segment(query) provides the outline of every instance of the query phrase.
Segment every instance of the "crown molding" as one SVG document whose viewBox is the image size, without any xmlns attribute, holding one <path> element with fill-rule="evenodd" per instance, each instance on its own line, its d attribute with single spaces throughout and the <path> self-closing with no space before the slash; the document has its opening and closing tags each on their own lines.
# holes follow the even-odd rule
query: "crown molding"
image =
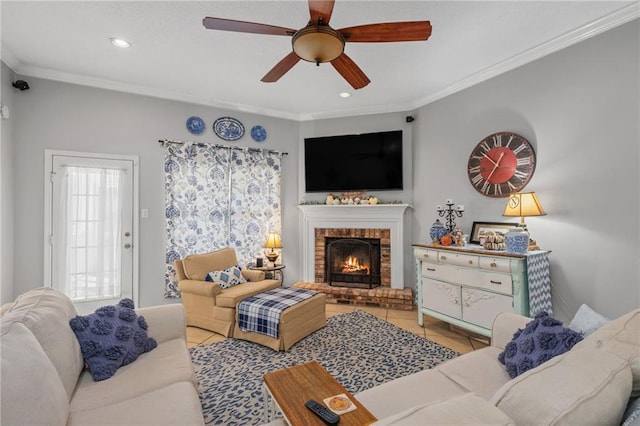
<svg viewBox="0 0 640 426">
<path fill-rule="evenodd" d="M 537 46 L 478 72 L 442 90 L 421 99 L 411 106 L 406 108 L 407 110 L 419 108 L 435 101 L 451 95 L 502 74 L 566 48 L 636 19 L 640 17 L 640 2 L 636 2 L 608 15 Z"/>
</svg>

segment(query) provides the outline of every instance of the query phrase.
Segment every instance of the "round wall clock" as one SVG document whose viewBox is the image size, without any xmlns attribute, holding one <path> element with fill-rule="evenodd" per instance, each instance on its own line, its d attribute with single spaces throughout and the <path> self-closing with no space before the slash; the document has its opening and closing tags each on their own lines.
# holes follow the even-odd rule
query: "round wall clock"
<svg viewBox="0 0 640 426">
<path fill-rule="evenodd" d="M 517 192 L 524 188 L 535 172 L 536 158 L 535 153 L 530 143 L 523 137 L 517 134 L 509 132 L 499 132 L 488 136 L 478 143 L 472 151 L 468 163 L 467 171 L 470 182 L 477 191 L 486 196 L 495 198 L 508 197 L 510 193 Z"/>
</svg>

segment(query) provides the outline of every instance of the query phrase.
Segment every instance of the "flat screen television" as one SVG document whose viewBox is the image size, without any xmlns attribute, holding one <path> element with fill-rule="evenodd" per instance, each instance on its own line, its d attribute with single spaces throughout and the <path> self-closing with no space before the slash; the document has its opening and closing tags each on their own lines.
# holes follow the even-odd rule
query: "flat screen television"
<svg viewBox="0 0 640 426">
<path fill-rule="evenodd" d="M 323 137 L 305 138 L 305 192 L 357 191 L 372 190 L 403 190 L 403 175 L 402 130 Z"/>
</svg>

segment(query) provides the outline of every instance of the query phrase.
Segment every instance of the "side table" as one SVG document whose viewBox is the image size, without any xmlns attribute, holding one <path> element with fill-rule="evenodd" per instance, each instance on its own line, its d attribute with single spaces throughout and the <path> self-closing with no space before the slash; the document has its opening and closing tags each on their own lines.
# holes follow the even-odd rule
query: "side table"
<svg viewBox="0 0 640 426">
<path fill-rule="evenodd" d="M 273 419 L 276 404 L 284 416 L 287 423 L 292 426 L 322 426 L 326 424 L 308 409 L 304 405 L 306 401 L 312 399 L 322 403 L 323 399 L 343 393 L 356 405 L 357 409 L 341 415 L 339 426 L 362 426 L 371 424 L 378 419 L 366 408 L 316 361 L 312 361 L 265 374 L 263 387 L 265 410 L 264 415 L 265 424 Z"/>
<path fill-rule="evenodd" d="M 276 279 L 280 280 L 280 285 L 283 285 L 284 279 L 284 275 L 283 270 L 285 267 L 285 265 L 274 265 L 272 266 L 264 266 L 260 267 L 254 266 L 249 267 L 248 269 L 253 270 L 257 270 L 265 272 L 267 278 Z M 280 278 L 276 278 L 277 275 Z"/>
</svg>

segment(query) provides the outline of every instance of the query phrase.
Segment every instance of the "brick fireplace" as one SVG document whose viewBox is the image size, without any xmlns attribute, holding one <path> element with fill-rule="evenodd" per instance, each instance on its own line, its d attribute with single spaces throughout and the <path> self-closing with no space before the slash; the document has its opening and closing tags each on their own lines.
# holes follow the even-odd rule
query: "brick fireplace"
<svg viewBox="0 0 640 426">
<path fill-rule="evenodd" d="M 362 286 L 348 284 L 369 284 L 369 278 L 372 282 L 369 288 L 380 286 L 391 287 L 390 229 L 342 228 L 315 228 L 315 263 L 314 282 L 323 283 L 328 283 L 333 286 L 357 287 L 364 288 Z M 330 244 L 335 244 L 344 240 L 348 241 L 355 240 L 375 246 L 370 254 L 373 258 L 368 260 L 367 264 L 362 266 L 362 269 L 367 269 L 367 273 L 360 274 L 354 273 L 349 280 L 349 275 L 332 278 L 328 276 L 335 267 L 332 263 L 346 263 L 343 259 L 329 261 Z M 363 244 L 362 252 L 366 255 L 365 247 L 370 248 Z M 360 280 L 357 279 L 359 275 L 363 275 Z"/>
<path fill-rule="evenodd" d="M 405 254 L 405 241 L 411 237 L 405 219 L 406 204 L 382 204 L 380 205 L 299 205 L 302 214 L 301 245 L 302 271 L 303 279 L 294 286 L 325 292 L 328 297 L 328 302 L 358 304 L 406 309 L 414 309 L 412 288 L 404 288 L 405 278 L 413 280 L 412 264 Z M 368 280 L 355 286 L 348 281 L 354 281 L 354 277 L 345 277 L 339 273 L 337 282 L 329 285 L 327 267 L 327 242 L 341 239 L 368 240 L 379 240 L 379 283 L 369 289 Z"/>
</svg>

